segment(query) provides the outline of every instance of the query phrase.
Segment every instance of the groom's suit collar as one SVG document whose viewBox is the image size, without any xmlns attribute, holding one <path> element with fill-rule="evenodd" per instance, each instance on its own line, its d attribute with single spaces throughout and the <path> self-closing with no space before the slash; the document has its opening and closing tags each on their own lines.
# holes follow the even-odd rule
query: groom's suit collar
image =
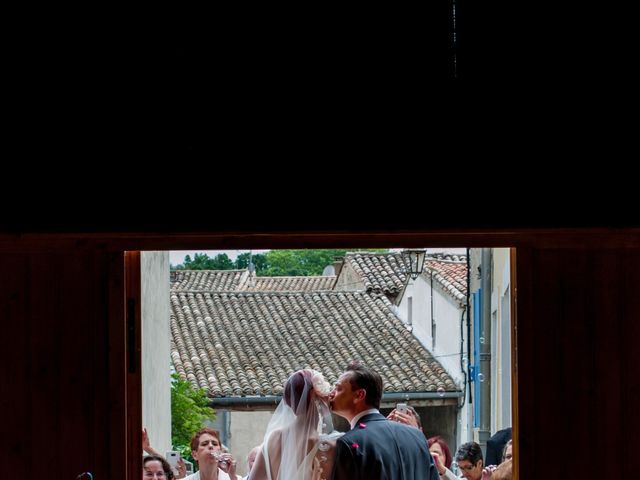
<svg viewBox="0 0 640 480">
<path fill-rule="evenodd" d="M 377 409 L 373 408 L 361 412 L 352 419 L 350 423 L 352 429 L 354 429 L 358 424 L 363 422 L 364 420 L 369 421 L 374 420 L 385 419 L 385 417 L 381 415 Z"/>
</svg>

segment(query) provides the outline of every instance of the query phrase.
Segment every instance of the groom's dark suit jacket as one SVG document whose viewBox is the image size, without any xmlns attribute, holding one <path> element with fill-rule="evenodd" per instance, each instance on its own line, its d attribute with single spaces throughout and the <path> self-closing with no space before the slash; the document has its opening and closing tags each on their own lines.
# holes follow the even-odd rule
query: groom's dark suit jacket
<svg viewBox="0 0 640 480">
<path fill-rule="evenodd" d="M 439 476 L 428 449 L 426 438 L 420 430 L 387 419 L 379 413 L 372 413 L 361 418 L 355 427 L 337 440 L 335 458 L 332 479 L 337 480 L 438 480 Z"/>
</svg>

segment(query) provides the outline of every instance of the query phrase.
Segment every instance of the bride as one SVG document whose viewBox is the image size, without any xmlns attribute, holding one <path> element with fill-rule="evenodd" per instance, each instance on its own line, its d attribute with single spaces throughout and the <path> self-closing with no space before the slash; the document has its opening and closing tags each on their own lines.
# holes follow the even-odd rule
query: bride
<svg viewBox="0 0 640 480">
<path fill-rule="evenodd" d="M 262 446 L 249 475 L 249 480 L 324 480 L 331 474 L 333 463 L 333 453 L 336 438 L 343 434 L 334 432 L 328 402 L 328 396 L 331 391 L 331 387 L 320 372 L 310 369 L 303 369 L 296 372 L 289 377 L 284 387 L 283 397 L 268 425 Z"/>
</svg>

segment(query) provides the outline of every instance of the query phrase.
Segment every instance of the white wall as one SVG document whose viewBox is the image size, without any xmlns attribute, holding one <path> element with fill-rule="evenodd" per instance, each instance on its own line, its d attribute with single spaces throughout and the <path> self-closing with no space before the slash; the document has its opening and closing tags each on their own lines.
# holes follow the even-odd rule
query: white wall
<svg viewBox="0 0 640 480">
<path fill-rule="evenodd" d="M 171 450 L 170 370 L 170 330 L 169 317 L 170 313 L 169 292 L 169 252 L 142 252 L 141 257 L 142 303 L 141 307 L 142 315 L 142 414 L 143 426 L 147 428 L 152 446 L 161 453 Z"/>
<path fill-rule="evenodd" d="M 246 473 L 247 467 L 246 458 L 249 452 L 253 447 L 261 444 L 269 421 L 273 413 L 272 411 L 240 411 L 238 412 L 231 412 L 231 437 L 229 447 L 231 452 L 238 462 L 237 473 L 244 476 Z"/>
<path fill-rule="evenodd" d="M 492 433 L 512 425 L 511 404 L 511 327 L 510 296 L 511 291 L 510 284 L 510 250 L 506 248 L 493 249 L 491 312 L 492 310 L 492 396 L 491 429 Z"/>
<path fill-rule="evenodd" d="M 465 379 L 460 365 L 461 355 L 461 337 L 460 326 L 464 307 L 448 294 L 437 280 L 433 279 L 433 314 L 436 326 L 436 342 L 433 344 L 431 320 L 431 280 L 430 275 L 423 274 L 414 280 L 410 280 L 408 284 L 398 309 L 398 315 L 406 324 L 409 318 L 408 308 L 411 303 L 413 307 L 412 320 L 412 333 L 432 354 L 443 366 L 456 383 L 460 390 L 464 390 Z M 455 424 L 451 426 L 452 430 L 451 435 L 455 435 L 457 445 L 450 445 L 453 455 L 457 446 L 467 441 L 472 440 L 471 413 L 468 402 L 468 392 L 464 407 L 458 411 L 458 417 Z M 464 345 L 466 350 L 466 315 L 464 319 L 465 324 L 463 331 Z"/>
<path fill-rule="evenodd" d="M 409 318 L 408 308 L 410 303 L 413 307 L 412 322 L 413 334 L 438 360 L 457 383 L 463 381 L 462 373 L 460 365 L 460 325 L 463 308 L 451 296 L 446 293 L 437 280 L 433 279 L 433 314 L 436 326 L 436 344 L 433 343 L 432 333 L 430 277 L 423 275 L 414 280 L 410 281 L 398 309 L 400 317 L 406 324 Z"/>
</svg>

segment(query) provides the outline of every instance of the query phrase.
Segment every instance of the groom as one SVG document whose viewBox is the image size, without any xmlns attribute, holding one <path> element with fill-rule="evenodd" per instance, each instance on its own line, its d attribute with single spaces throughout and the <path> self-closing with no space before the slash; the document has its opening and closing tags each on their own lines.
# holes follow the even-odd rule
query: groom
<svg viewBox="0 0 640 480">
<path fill-rule="evenodd" d="M 332 412 L 346 419 L 351 425 L 351 430 L 337 440 L 335 460 L 332 476 L 333 480 L 377 479 L 384 480 L 438 480 L 439 476 L 428 449 L 425 437 L 419 430 L 399 423 L 387 420 L 378 410 L 383 391 L 382 380 L 379 374 L 361 364 L 351 363 L 340 377 L 329 398 Z"/>
</svg>

